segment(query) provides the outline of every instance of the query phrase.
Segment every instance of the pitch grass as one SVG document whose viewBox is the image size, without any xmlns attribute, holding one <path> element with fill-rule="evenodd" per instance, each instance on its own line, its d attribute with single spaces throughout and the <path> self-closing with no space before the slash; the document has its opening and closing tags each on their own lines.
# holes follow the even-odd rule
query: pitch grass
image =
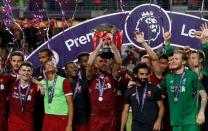
<svg viewBox="0 0 208 131">
<path fill-rule="evenodd" d="M 132 118 L 132 113 L 130 111 L 129 114 L 126 126 L 127 130 L 127 131 L 131 131 Z"/>
</svg>

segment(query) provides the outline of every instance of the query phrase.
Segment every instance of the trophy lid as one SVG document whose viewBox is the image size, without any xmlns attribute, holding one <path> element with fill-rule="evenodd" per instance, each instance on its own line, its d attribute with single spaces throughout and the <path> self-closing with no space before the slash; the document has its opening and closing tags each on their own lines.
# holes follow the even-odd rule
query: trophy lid
<svg viewBox="0 0 208 131">
<path fill-rule="evenodd" d="M 117 31 L 117 27 L 114 25 L 106 23 L 98 25 L 94 28 L 94 30 L 96 33 L 103 31 L 111 32 L 116 33 Z"/>
</svg>

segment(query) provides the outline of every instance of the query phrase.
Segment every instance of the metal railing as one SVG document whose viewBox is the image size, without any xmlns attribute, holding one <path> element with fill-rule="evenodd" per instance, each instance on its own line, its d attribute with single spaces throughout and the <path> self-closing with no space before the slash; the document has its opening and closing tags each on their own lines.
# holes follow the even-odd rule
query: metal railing
<svg viewBox="0 0 208 131">
<path fill-rule="evenodd" d="M 121 7 L 122 8 L 126 11 L 131 10 L 135 7 L 141 4 L 148 3 L 154 3 L 159 5 L 166 10 L 170 10 L 170 7 L 169 0 L 122 0 L 122 6 L 121 5 L 120 0 L 77 0 L 78 1 L 77 6 L 77 12 L 75 17 L 78 18 L 89 18 L 94 17 L 91 15 L 93 11 L 103 11 L 103 14 L 116 12 L 121 11 Z M 49 14 L 49 16 L 54 17 L 61 18 L 60 8 L 58 3 L 54 0 L 15 0 L 12 2 L 12 6 L 14 9 L 14 16 L 17 17 L 23 17 L 30 18 L 32 13 L 40 9 L 46 9 Z M 194 4 L 191 4 L 192 0 L 173 0 L 173 6 L 184 6 L 188 8 L 182 12 L 190 12 L 186 10 L 196 10 L 196 11 L 200 10 L 201 6 L 201 0 L 198 0 L 198 2 Z M 66 13 L 66 17 L 72 17 L 73 12 L 75 9 L 76 4 L 75 2 L 76 0 L 65 0 L 66 2 L 62 4 L 62 8 Z M 208 0 L 205 0 L 205 8 L 204 10 L 208 9 Z M 20 12 L 23 12 L 23 16 L 19 16 Z M 1 2 L 4 0 L 0 0 L 0 5 L 4 4 Z M 205 15 L 207 14 L 205 11 Z"/>
</svg>

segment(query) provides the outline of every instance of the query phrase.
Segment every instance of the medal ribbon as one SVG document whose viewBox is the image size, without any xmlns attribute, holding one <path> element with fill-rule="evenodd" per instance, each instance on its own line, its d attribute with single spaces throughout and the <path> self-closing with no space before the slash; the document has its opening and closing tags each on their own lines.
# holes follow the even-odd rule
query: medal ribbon
<svg viewBox="0 0 208 131">
<path fill-rule="evenodd" d="M 29 93 L 31 82 L 28 83 L 30 84 L 28 84 L 25 96 L 23 98 L 21 91 L 21 81 L 19 80 L 18 90 L 20 103 L 21 104 L 21 108 L 22 112 L 23 112 L 25 104 L 27 100 Z"/>
<path fill-rule="evenodd" d="M 75 90 L 73 98 L 74 99 L 77 93 L 78 89 L 78 88 L 80 85 L 79 78 L 78 81 L 76 83 Z"/>
<path fill-rule="evenodd" d="M 48 103 L 51 103 L 53 98 L 55 87 L 57 79 L 57 75 L 56 75 L 54 80 L 53 83 L 52 87 L 50 89 L 48 86 L 48 80 L 46 80 L 46 87 L 48 90 Z"/>
<path fill-rule="evenodd" d="M 178 86 L 176 86 L 175 77 L 174 80 L 174 99 L 178 99 L 178 95 L 179 96 L 182 85 L 183 82 L 185 77 L 186 69 L 185 69 L 182 75 Z"/>
<path fill-rule="evenodd" d="M 142 99 L 142 103 L 140 102 L 138 90 L 137 89 L 139 87 L 136 87 L 136 100 L 137 98 L 138 103 L 141 107 L 139 108 L 141 108 L 141 112 L 143 112 L 143 109 L 146 98 L 147 84 L 146 84 L 144 89 Z"/>
<path fill-rule="evenodd" d="M 105 77 L 103 78 L 99 77 L 98 80 L 98 85 L 99 93 L 99 97 L 103 97 L 104 90 L 105 82 Z"/>
</svg>

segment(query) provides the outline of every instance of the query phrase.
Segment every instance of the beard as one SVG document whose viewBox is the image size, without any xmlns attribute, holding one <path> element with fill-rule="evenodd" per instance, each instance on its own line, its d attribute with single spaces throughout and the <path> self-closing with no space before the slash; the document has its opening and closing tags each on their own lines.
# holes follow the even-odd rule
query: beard
<svg viewBox="0 0 208 131">
<path fill-rule="evenodd" d="M 97 71 L 103 74 L 105 74 L 107 71 L 107 67 L 100 67 L 102 68 L 97 68 Z"/>
<path fill-rule="evenodd" d="M 172 69 L 176 71 L 182 68 L 182 65 L 178 65 L 178 66 L 174 68 Z"/>
<path fill-rule="evenodd" d="M 141 78 L 143 79 L 139 78 L 138 80 L 138 84 L 139 83 L 143 86 L 144 86 L 148 83 L 148 79 L 146 78 Z"/>
</svg>

